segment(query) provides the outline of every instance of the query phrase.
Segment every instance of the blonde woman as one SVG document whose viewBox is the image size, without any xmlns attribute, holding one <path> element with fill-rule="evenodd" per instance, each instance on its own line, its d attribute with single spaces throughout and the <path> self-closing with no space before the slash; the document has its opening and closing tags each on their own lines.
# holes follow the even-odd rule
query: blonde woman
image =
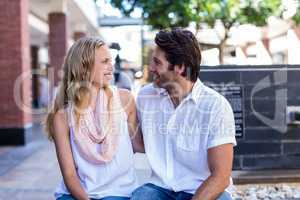
<svg viewBox="0 0 300 200">
<path fill-rule="evenodd" d="M 55 192 L 56 199 L 61 200 L 70 200 L 74 199 L 83 200 L 93 199 L 114 200 L 122 200 L 129 199 L 132 192 L 137 186 L 135 174 L 133 166 L 133 151 L 130 137 L 135 133 L 136 121 L 136 112 L 133 98 L 129 92 L 125 90 L 119 90 L 109 84 L 112 78 L 113 72 L 112 59 L 107 46 L 100 38 L 84 38 L 77 41 L 69 50 L 63 65 L 63 78 L 57 95 L 52 108 L 46 119 L 46 130 L 50 137 L 54 142 L 63 180 Z"/>
</svg>

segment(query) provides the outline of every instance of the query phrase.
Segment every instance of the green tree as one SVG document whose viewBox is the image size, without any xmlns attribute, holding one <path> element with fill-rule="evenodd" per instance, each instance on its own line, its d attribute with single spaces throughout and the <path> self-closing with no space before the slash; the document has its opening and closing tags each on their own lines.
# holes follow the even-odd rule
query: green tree
<svg viewBox="0 0 300 200">
<path fill-rule="evenodd" d="M 178 26 L 182 27 L 186 27 L 193 21 L 196 25 L 196 31 L 200 29 L 200 24 L 204 23 L 213 28 L 217 21 L 221 22 L 224 26 L 225 32 L 223 35 L 219 35 L 220 41 L 218 46 L 220 63 L 223 63 L 223 54 L 226 43 L 229 36 L 229 30 L 234 26 L 250 23 L 259 26 L 263 26 L 267 24 L 267 19 L 271 16 L 281 16 L 281 0 L 217 0 L 146 0 L 111 0 L 112 5 L 120 9 L 123 14 L 128 15 L 136 8 L 142 9 L 142 16 L 145 20 L 147 24 L 151 25 L 155 29 L 159 29 L 170 28 Z"/>
<path fill-rule="evenodd" d="M 189 7 L 190 0 L 182 0 L 178 1 L 166 0 L 110 0 L 111 4 L 115 7 L 120 9 L 120 11 L 128 17 L 135 8 L 142 8 L 142 16 L 146 23 L 150 25 L 155 29 L 162 29 L 176 27 L 180 26 L 183 27 L 187 27 L 192 20 L 193 22 L 193 14 L 189 11 L 191 11 Z"/>
<path fill-rule="evenodd" d="M 293 21 L 295 26 L 300 25 L 300 1 L 298 4 L 297 10 L 295 14 L 292 18 Z"/>
<path fill-rule="evenodd" d="M 199 28 L 199 23 L 205 23 L 212 27 L 214 26 L 217 20 L 223 24 L 225 31 L 224 35 L 219 35 L 220 43 L 218 46 L 219 52 L 219 57 L 220 63 L 223 63 L 224 51 L 225 46 L 227 40 L 229 36 L 229 32 L 232 27 L 243 24 L 252 24 L 258 26 L 265 26 L 267 23 L 267 19 L 271 16 L 280 16 L 282 11 L 281 10 L 281 0 L 261 0 L 259 1 L 247 0 L 195 0 L 195 7 L 197 11 L 195 15 L 195 21 Z"/>
</svg>

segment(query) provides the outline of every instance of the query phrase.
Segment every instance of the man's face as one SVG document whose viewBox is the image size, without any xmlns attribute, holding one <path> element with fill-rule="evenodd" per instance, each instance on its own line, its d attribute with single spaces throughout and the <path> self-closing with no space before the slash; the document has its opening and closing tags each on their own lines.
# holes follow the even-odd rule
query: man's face
<svg viewBox="0 0 300 200">
<path fill-rule="evenodd" d="M 170 63 L 167 60 L 165 54 L 166 53 L 162 50 L 157 46 L 156 46 L 154 50 L 149 68 L 150 72 L 153 74 L 154 78 L 154 83 L 158 86 L 163 88 L 167 88 L 169 85 L 174 83 L 176 76 L 178 76 L 173 70 L 169 70 Z"/>
</svg>

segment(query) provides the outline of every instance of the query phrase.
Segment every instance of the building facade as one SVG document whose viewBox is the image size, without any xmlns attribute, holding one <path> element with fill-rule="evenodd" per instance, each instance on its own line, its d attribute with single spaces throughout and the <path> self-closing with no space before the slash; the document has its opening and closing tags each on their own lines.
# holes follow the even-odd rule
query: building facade
<svg viewBox="0 0 300 200">
<path fill-rule="evenodd" d="M 32 116 L 46 110 L 40 109 L 41 105 L 41 97 L 50 101 L 53 92 L 53 88 L 58 84 L 60 77 L 60 68 L 68 48 L 74 41 L 84 36 L 99 36 L 98 18 L 99 12 L 94 0 L 1 0 L 0 3 L 0 76 L 0 112 L 2 115 L 0 118 L 0 145 L 21 145 L 26 143 L 31 137 L 33 120 Z M 43 78 L 46 84 L 40 84 Z"/>
</svg>

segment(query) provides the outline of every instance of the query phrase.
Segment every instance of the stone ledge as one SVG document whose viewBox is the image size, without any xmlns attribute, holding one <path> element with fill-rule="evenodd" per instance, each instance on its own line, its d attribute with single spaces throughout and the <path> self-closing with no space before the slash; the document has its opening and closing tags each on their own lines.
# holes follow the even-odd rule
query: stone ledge
<svg viewBox="0 0 300 200">
<path fill-rule="evenodd" d="M 285 183 L 296 182 L 300 182 L 300 170 L 296 169 L 298 170 L 274 170 L 244 171 L 234 171 L 232 172 L 232 176 L 234 184 L 246 184 L 267 183 Z"/>
</svg>

